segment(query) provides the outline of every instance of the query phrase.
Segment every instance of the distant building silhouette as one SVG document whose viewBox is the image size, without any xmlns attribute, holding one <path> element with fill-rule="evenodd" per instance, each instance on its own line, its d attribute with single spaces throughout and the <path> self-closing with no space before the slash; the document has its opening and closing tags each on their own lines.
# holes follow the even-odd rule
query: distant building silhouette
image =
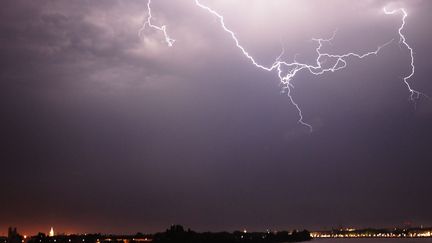
<svg viewBox="0 0 432 243">
<path fill-rule="evenodd" d="M 9 227 L 8 230 L 8 235 L 7 242 L 10 243 L 21 243 L 23 242 L 23 238 L 17 231 L 16 226 L 15 228 Z"/>
</svg>

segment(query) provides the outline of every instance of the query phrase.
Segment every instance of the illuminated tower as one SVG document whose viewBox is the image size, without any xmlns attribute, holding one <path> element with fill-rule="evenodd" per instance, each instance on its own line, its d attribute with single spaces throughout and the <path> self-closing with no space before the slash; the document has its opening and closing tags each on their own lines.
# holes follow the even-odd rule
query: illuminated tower
<svg viewBox="0 0 432 243">
<path fill-rule="evenodd" d="M 49 234 L 50 237 L 52 237 L 56 234 L 55 233 L 53 229 L 53 227 L 51 227 Z"/>
</svg>

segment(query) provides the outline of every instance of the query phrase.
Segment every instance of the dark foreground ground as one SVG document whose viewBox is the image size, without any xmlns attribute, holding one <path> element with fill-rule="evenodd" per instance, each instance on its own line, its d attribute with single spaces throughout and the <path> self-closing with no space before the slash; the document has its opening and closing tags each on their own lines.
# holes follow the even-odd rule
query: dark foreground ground
<svg viewBox="0 0 432 243">
<path fill-rule="evenodd" d="M 49 237 L 44 234 L 40 233 L 35 236 L 24 238 L 17 233 L 10 235 L 2 240 L 0 238 L 0 243 L 109 243 L 123 243 L 144 242 L 167 243 L 267 243 L 290 242 L 294 242 L 307 241 L 312 239 L 308 231 L 294 231 L 290 232 L 286 231 L 274 232 L 246 232 L 236 231 L 231 233 L 229 232 L 217 232 L 219 233 L 205 232 L 200 233 L 190 230 L 191 229 L 185 230 L 181 225 L 173 225 L 164 232 L 152 234 L 144 234 L 138 233 L 134 235 L 108 235 L 96 234 L 74 235 L 61 235 Z"/>
</svg>

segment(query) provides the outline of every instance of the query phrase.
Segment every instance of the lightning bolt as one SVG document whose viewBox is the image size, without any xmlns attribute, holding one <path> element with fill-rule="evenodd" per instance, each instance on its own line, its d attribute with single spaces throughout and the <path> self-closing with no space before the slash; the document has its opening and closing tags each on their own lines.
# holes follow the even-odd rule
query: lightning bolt
<svg viewBox="0 0 432 243">
<path fill-rule="evenodd" d="M 195 0 L 195 4 L 199 7 L 207 11 L 218 19 L 223 30 L 229 34 L 237 46 L 246 58 L 250 60 L 252 64 L 261 69 L 270 72 L 276 70 L 281 83 L 287 94 L 292 104 L 296 108 L 299 118 L 297 122 L 309 128 L 312 133 L 313 127 L 304 121 L 302 110 L 291 94 L 294 87 L 292 83 L 292 80 L 299 71 L 305 70 L 314 75 L 321 75 L 325 73 L 338 71 L 345 68 L 347 65 L 346 59 L 350 57 L 354 57 L 362 59 L 371 55 L 376 55 L 382 48 L 390 43 L 389 41 L 375 50 L 362 54 L 353 53 L 353 52 L 342 54 L 332 54 L 324 52 L 321 50 L 325 43 L 331 42 L 334 39 L 336 31 L 330 39 L 313 39 L 317 44 L 316 50 L 317 56 L 313 65 L 299 62 L 295 60 L 292 62 L 281 61 L 280 59 L 283 55 L 283 51 L 276 59 L 272 65 L 266 66 L 257 62 L 241 44 L 235 33 L 226 26 L 223 16 L 209 7 L 203 4 L 199 0 Z M 323 62 L 326 58 L 335 60 L 334 65 L 326 68 L 322 66 Z M 285 74 L 283 74 L 285 69 L 289 71 Z"/>
<path fill-rule="evenodd" d="M 403 8 L 396 9 L 390 11 L 385 8 L 383 10 L 386 15 L 393 15 L 397 13 L 401 13 L 402 15 L 402 23 L 398 30 L 398 33 L 400 37 L 400 39 L 399 43 L 405 45 L 408 50 L 409 50 L 410 56 L 410 64 L 411 70 L 409 74 L 403 78 L 404 82 L 408 89 L 410 93 L 410 100 L 414 101 L 415 99 L 419 99 L 421 95 L 425 95 L 420 92 L 413 89 L 408 81 L 410 79 L 414 76 L 415 72 L 414 57 L 414 52 L 412 47 L 408 44 L 405 35 L 401 32 L 403 31 L 406 24 L 406 19 L 408 15 L 407 11 Z"/>
<path fill-rule="evenodd" d="M 228 28 L 224 21 L 224 17 L 216 11 L 200 2 L 200 0 L 194 0 L 196 5 L 200 8 L 208 12 L 218 20 L 222 28 L 231 38 L 234 42 L 236 46 L 240 51 L 255 67 L 268 72 L 276 72 L 285 92 L 288 96 L 290 101 L 297 111 L 299 119 L 298 123 L 308 128 L 310 132 L 314 131 L 312 125 L 304 121 L 303 113 L 299 105 L 294 99 L 292 95 L 292 89 L 294 89 L 292 82 L 293 78 L 301 71 L 306 71 L 313 75 L 322 75 L 329 72 L 335 72 L 346 68 L 348 64 L 347 61 L 350 58 L 355 58 L 362 59 L 379 53 L 382 48 L 390 44 L 392 40 L 378 47 L 374 50 L 360 54 L 354 52 L 350 52 L 342 54 L 334 54 L 322 51 L 324 45 L 331 42 L 335 38 L 336 30 L 331 37 L 327 39 L 321 38 L 316 38 L 312 39 L 316 44 L 315 53 L 316 51 L 316 58 L 313 64 L 298 62 L 295 57 L 292 62 L 280 61 L 284 54 L 284 49 L 271 65 L 260 64 L 241 44 L 235 32 Z M 422 93 L 412 89 L 408 81 L 415 74 L 414 57 L 414 51 L 407 42 L 405 37 L 402 32 L 406 24 L 407 12 L 403 9 L 388 11 L 384 8 L 384 13 L 388 15 L 394 14 L 400 11 L 403 14 L 402 23 L 398 31 L 400 38 L 400 43 L 402 43 L 409 49 L 411 58 L 411 72 L 408 76 L 404 77 L 404 82 L 408 88 L 410 93 L 410 100 L 418 99 Z M 155 29 L 163 32 L 167 45 L 171 47 L 175 41 L 168 36 L 165 26 L 156 26 L 151 23 L 152 18 L 150 5 L 152 0 L 148 0 L 148 17 L 140 31 L 140 34 L 147 25 Z M 329 59 L 334 61 L 334 64 L 329 67 L 324 67 L 323 64 Z"/>
<path fill-rule="evenodd" d="M 152 23 L 153 16 L 152 15 L 151 4 L 151 0 L 148 0 L 147 5 L 147 18 L 140 30 L 139 29 L 138 35 L 140 36 L 147 26 L 163 33 L 165 40 L 165 41 L 169 47 L 172 47 L 175 41 L 174 39 L 170 38 L 167 32 L 166 27 L 165 25 L 159 26 L 156 25 Z"/>
</svg>

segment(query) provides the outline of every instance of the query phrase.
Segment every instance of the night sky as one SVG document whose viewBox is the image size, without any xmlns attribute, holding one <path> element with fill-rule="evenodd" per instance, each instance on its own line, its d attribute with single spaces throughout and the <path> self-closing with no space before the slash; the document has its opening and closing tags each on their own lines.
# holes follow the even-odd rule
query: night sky
<svg viewBox="0 0 432 243">
<path fill-rule="evenodd" d="M 408 224 L 431 226 L 432 184 L 432 100 L 422 97 L 415 103 L 409 100 L 409 92 L 402 79 L 410 72 L 408 49 L 398 43 L 401 15 L 384 15 L 383 6 L 405 7 L 409 14 L 404 32 L 415 53 L 416 74 L 410 81 L 416 90 L 432 96 L 431 1 L 423 0 L 388 1 L 370 0 L 359 1 L 333 0 L 328 1 L 298 0 L 201 0 L 225 16 L 225 21 L 252 55 L 268 66 L 285 47 L 284 59 L 313 63 L 316 45 L 311 38 L 329 38 L 337 28 L 337 36 L 324 50 L 334 53 L 369 51 L 390 40 L 396 40 L 377 55 L 362 59 L 350 58 L 346 69 L 318 77 L 301 71 L 293 81 L 293 97 L 303 110 L 304 120 L 314 126 L 314 132 L 297 123 L 297 112 L 282 89 L 276 74 L 256 69 L 240 52 L 214 16 L 194 5 L 194 0 L 153 0 L 154 23 L 165 24 L 170 35 L 177 40 L 172 48 L 166 46 L 162 33 L 148 28 L 138 37 L 138 32 L 146 17 L 146 0 L 117 0 L 95 1 L 5 0 L 0 9 L 0 177 L 0 234 L 5 235 L 9 224 L 25 234 L 47 232 L 52 225 L 57 232 L 127 233 L 160 231 L 175 223 L 201 231 L 208 230 L 325 229 L 336 227 L 390 227 Z"/>
</svg>

